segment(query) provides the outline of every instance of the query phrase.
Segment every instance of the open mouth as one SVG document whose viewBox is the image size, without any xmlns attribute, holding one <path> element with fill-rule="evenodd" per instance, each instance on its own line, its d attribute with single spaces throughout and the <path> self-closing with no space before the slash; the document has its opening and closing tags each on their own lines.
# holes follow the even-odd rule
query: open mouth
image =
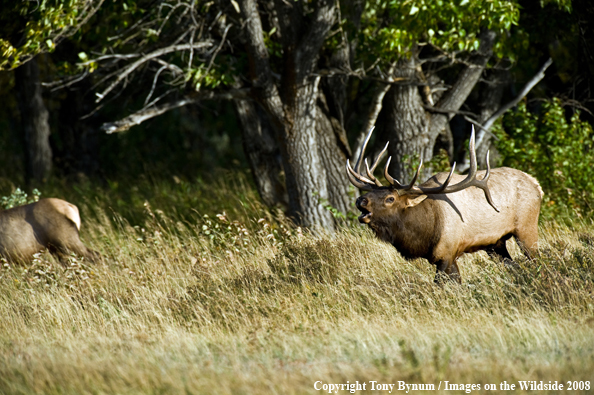
<svg viewBox="0 0 594 395">
<path fill-rule="evenodd" d="M 371 221 L 372 213 L 368 210 L 362 207 L 359 207 L 359 211 L 360 210 L 362 214 L 358 217 L 360 223 L 368 223 Z"/>
</svg>

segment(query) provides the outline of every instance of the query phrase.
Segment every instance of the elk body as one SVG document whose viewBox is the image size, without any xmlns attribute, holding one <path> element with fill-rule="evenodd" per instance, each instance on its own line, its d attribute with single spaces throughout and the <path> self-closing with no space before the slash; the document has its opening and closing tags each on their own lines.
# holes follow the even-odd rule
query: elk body
<svg viewBox="0 0 594 395">
<path fill-rule="evenodd" d="M 0 212 L 0 257 L 12 262 L 23 262 L 31 259 L 32 255 L 44 249 L 56 254 L 60 257 L 72 252 L 91 261 L 97 260 L 100 255 L 96 252 L 89 249 L 82 243 L 79 237 L 79 231 L 81 224 L 78 208 L 74 205 L 63 200 L 52 198 L 47 198 L 34 203 L 9 209 Z"/>
<path fill-rule="evenodd" d="M 415 186 L 422 162 L 409 185 L 402 185 L 388 174 L 389 158 L 384 171 L 385 177 L 391 186 L 384 186 L 374 177 L 373 172 L 387 147 L 381 152 L 371 168 L 365 159 L 365 173 L 360 172 L 361 162 L 373 128 L 369 133 L 353 170 L 347 160 L 347 171 L 350 181 L 357 187 L 370 192 L 358 198 L 356 204 L 361 213 L 359 221 L 368 225 L 379 238 L 393 245 L 406 258 L 425 258 L 437 267 L 436 283 L 445 274 L 459 283 L 461 279 L 456 261 L 462 254 L 482 250 L 505 259 L 512 259 L 506 248 L 506 241 L 513 235 L 527 256 L 536 250 L 538 241 L 538 220 L 543 192 L 535 178 L 519 170 L 503 167 L 490 170 L 487 152 L 487 171 L 477 171 L 476 155 L 474 148 L 474 130 L 470 142 L 470 168 L 468 176 L 454 175 L 455 162 L 450 173 L 438 173 L 422 184 Z"/>
</svg>

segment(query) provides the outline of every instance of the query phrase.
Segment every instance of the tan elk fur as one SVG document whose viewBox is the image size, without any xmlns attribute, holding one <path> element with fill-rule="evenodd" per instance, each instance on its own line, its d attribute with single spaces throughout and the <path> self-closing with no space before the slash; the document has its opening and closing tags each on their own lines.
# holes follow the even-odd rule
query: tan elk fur
<svg viewBox="0 0 594 395">
<path fill-rule="evenodd" d="M 9 209 L 0 212 L 0 256 L 11 262 L 21 262 L 30 260 L 32 255 L 45 249 L 57 254 L 61 257 L 72 252 L 89 260 L 93 261 L 99 258 L 99 254 L 87 248 L 80 240 L 79 233 L 81 222 L 78 207 L 66 201 L 54 198 L 47 198 L 34 203 Z"/>
</svg>

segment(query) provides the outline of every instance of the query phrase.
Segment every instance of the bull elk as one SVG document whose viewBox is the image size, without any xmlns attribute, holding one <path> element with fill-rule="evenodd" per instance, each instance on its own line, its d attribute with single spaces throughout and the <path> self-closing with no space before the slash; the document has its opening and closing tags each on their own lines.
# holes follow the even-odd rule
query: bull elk
<svg viewBox="0 0 594 395">
<path fill-rule="evenodd" d="M 435 282 L 439 282 L 443 274 L 456 281 L 462 282 L 456 261 L 462 254 L 482 250 L 488 251 L 489 255 L 512 260 L 505 243 L 511 236 L 515 237 L 525 254 L 529 257 L 537 249 L 538 235 L 538 219 L 543 192 L 536 179 L 522 171 L 505 167 L 490 169 L 487 152 L 487 171 L 477 171 L 474 135 L 474 129 L 469 143 L 470 167 L 467 177 L 454 174 L 455 162 L 449 173 L 437 173 L 419 186 L 415 186 L 422 164 L 422 160 L 411 182 L 407 185 L 402 184 L 388 173 L 391 156 L 386 162 L 384 174 L 390 186 L 384 186 L 373 174 L 388 145 L 380 153 L 370 168 L 364 156 L 366 147 L 373 131 L 373 127 L 368 134 L 353 169 L 347 159 L 347 172 L 350 182 L 356 187 L 370 192 L 358 198 L 355 205 L 361 212 L 359 221 L 366 224 L 374 231 L 378 238 L 391 244 L 407 259 L 423 257 L 436 266 Z M 361 173 L 362 162 L 365 166 L 365 173 Z"/>
<path fill-rule="evenodd" d="M 52 253 L 56 254 L 61 258 L 69 252 L 73 252 L 91 261 L 95 261 L 100 257 L 98 253 L 87 248 L 80 240 L 79 233 L 81 222 L 78 208 L 74 205 L 63 200 L 52 198 L 46 198 L 34 203 L 5 210 L 0 212 L 0 257 L 12 262 L 23 262 L 31 259 L 32 255 L 44 249 L 48 249 Z"/>
</svg>

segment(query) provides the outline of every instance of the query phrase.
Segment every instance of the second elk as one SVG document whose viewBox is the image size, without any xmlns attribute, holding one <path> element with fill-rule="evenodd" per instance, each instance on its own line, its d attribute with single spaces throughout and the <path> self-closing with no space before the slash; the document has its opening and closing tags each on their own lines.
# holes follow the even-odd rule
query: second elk
<svg viewBox="0 0 594 395">
<path fill-rule="evenodd" d="M 445 275 L 456 282 L 462 282 L 456 259 L 465 253 L 485 250 L 492 256 L 499 256 L 503 259 L 511 259 L 505 243 L 511 236 L 515 237 L 523 251 L 528 257 L 536 250 L 538 241 L 538 220 L 543 192 L 536 179 L 522 171 L 505 167 L 489 169 L 489 153 L 487 153 L 487 171 L 477 171 L 477 165 L 473 130 L 469 145 L 470 157 L 470 172 L 465 176 L 454 174 L 455 162 L 449 173 L 437 173 L 422 184 L 415 186 L 422 164 L 422 160 L 410 184 L 404 185 L 387 173 L 391 158 L 387 161 L 383 174 L 390 185 L 384 187 L 373 173 L 387 148 L 387 143 L 370 168 L 364 156 L 366 147 L 373 131 L 373 127 L 367 136 L 353 169 L 347 159 L 347 174 L 354 187 L 371 192 L 357 198 L 356 204 L 361 213 L 359 221 L 368 225 L 380 239 L 391 244 L 407 259 L 424 258 L 436 266 L 436 283 Z M 364 163 L 364 171 L 360 170 Z"/>
</svg>

